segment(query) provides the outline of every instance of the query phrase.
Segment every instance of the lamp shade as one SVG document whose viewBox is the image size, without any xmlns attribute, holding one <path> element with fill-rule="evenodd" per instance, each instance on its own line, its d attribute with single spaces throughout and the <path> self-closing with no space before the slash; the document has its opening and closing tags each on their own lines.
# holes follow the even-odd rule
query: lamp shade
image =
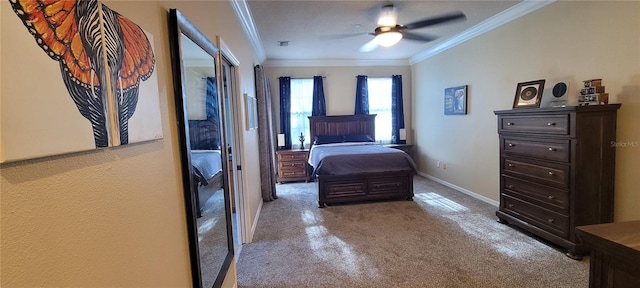
<svg viewBox="0 0 640 288">
<path fill-rule="evenodd" d="M 399 140 L 406 140 L 406 130 L 404 128 L 400 128 L 402 129 L 399 129 Z"/>
<path fill-rule="evenodd" d="M 277 137 L 277 141 L 278 147 L 284 147 L 285 145 L 285 134 L 278 134 Z"/>
</svg>

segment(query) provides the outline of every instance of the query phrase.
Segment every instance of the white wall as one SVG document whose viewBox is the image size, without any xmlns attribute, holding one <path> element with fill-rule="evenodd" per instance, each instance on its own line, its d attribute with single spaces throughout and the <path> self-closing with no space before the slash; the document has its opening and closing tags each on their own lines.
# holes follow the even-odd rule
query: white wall
<svg viewBox="0 0 640 288">
<path fill-rule="evenodd" d="M 640 220 L 640 195 L 637 191 L 637 177 L 640 173 L 640 129 L 636 126 L 640 119 L 640 2 L 602 1 L 564 1 L 557 2 L 412 66 L 413 88 L 412 122 L 416 131 L 417 161 L 421 171 L 488 198 L 499 201 L 499 148 L 495 110 L 512 109 L 517 83 L 545 78 L 549 83 L 562 78 L 570 78 L 572 85 L 580 85 L 582 80 L 602 78 L 612 103 L 623 103 L 618 115 L 617 140 L 621 143 L 637 143 L 630 146 L 617 148 L 616 167 L 615 221 Z M 443 92 L 446 87 L 468 85 L 468 116 L 443 116 Z M 447 169 L 436 168 L 436 161 L 447 163 Z"/>
</svg>

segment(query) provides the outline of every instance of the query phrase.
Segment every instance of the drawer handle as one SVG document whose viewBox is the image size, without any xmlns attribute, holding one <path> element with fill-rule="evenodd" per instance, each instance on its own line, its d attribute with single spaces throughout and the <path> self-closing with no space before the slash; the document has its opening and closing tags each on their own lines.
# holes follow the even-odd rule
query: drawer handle
<svg viewBox="0 0 640 288">
<path fill-rule="evenodd" d="M 507 122 L 507 126 L 512 126 L 515 124 L 512 122 Z"/>
<path fill-rule="evenodd" d="M 513 204 L 509 204 L 507 205 L 509 208 L 513 208 L 515 206 Z"/>
<path fill-rule="evenodd" d="M 512 143 L 508 143 L 509 148 L 510 147 L 514 147 L 516 145 Z"/>
<path fill-rule="evenodd" d="M 554 122 L 551 122 L 547 123 L 547 126 L 554 126 L 557 124 Z"/>
<path fill-rule="evenodd" d="M 556 221 L 553 219 L 548 219 L 549 224 L 550 223 L 554 223 Z"/>
<path fill-rule="evenodd" d="M 507 166 L 509 167 L 513 167 L 515 166 L 511 163 L 508 163 Z"/>
<path fill-rule="evenodd" d="M 511 189 L 515 186 L 513 185 L 507 185 L 508 190 L 509 189 Z"/>
<path fill-rule="evenodd" d="M 550 171 L 548 173 L 549 176 L 553 176 L 556 174 L 554 172 Z"/>
<path fill-rule="evenodd" d="M 549 147 L 548 150 L 552 152 L 557 150 L 556 149 L 552 147 Z"/>
<path fill-rule="evenodd" d="M 554 200 L 556 198 L 553 196 L 549 195 L 547 198 L 551 200 Z"/>
</svg>

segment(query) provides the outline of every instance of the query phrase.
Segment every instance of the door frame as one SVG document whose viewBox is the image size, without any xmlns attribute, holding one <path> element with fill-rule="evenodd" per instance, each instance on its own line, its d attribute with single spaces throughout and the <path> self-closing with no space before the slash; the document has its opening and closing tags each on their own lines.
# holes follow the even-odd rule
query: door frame
<svg viewBox="0 0 640 288">
<path fill-rule="evenodd" d="M 232 160 L 234 164 L 232 168 L 233 178 L 233 183 L 229 184 L 234 186 L 237 222 L 239 226 L 236 231 L 239 235 L 240 245 L 234 245 L 236 252 L 238 256 L 242 244 L 249 242 L 248 218 L 247 211 L 248 204 L 245 195 L 244 177 L 242 172 L 243 154 L 244 148 L 243 133 L 244 131 L 242 123 L 242 103 L 240 79 L 240 63 L 229 47 L 220 36 L 216 36 L 218 46 L 220 49 L 222 57 L 221 66 L 229 65 L 229 90 L 232 95 L 228 95 L 230 104 L 231 119 L 232 119 L 231 131 L 233 139 L 233 156 Z M 227 109 L 223 109 L 226 118 Z M 223 94 L 227 92 L 223 90 Z"/>
</svg>

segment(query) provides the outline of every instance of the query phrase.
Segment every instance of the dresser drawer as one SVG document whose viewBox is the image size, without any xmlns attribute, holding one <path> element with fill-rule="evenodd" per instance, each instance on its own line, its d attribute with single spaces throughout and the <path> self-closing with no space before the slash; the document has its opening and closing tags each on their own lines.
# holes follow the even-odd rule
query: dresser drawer
<svg viewBox="0 0 640 288">
<path fill-rule="evenodd" d="M 562 164 L 547 163 L 543 164 L 537 162 L 533 163 L 525 159 L 515 158 L 503 158 L 502 169 L 505 174 L 510 174 L 519 178 L 523 178 L 532 181 L 559 187 L 564 189 L 569 187 L 570 177 L 570 166 Z"/>
<path fill-rule="evenodd" d="M 502 153 L 539 158 L 545 160 L 568 162 L 570 161 L 570 140 L 554 140 L 532 139 L 526 139 L 506 137 L 501 138 Z"/>
<path fill-rule="evenodd" d="M 502 193 L 503 206 L 504 212 L 511 214 L 556 235 L 567 238 L 568 234 L 568 228 L 569 220 L 568 216 L 557 213 L 508 195 Z"/>
<path fill-rule="evenodd" d="M 503 193 L 530 201 L 547 208 L 562 213 L 566 213 L 569 207 L 568 203 L 568 191 L 554 188 L 542 185 L 505 175 L 502 175 Z"/>
<path fill-rule="evenodd" d="M 299 170 L 291 170 L 283 169 L 279 171 L 278 177 L 282 178 L 280 179 L 295 178 L 300 178 L 304 179 L 306 176 L 306 172 L 303 170 L 297 169 Z"/>
<path fill-rule="evenodd" d="M 278 153 L 278 159 L 280 162 L 285 161 L 295 161 L 300 160 L 304 162 L 306 162 L 307 158 L 307 153 L 305 152 L 291 152 L 287 153 Z"/>
<path fill-rule="evenodd" d="M 278 164 L 278 168 L 281 170 L 300 170 L 304 171 L 305 168 L 306 170 L 306 163 L 305 161 L 301 161 L 297 160 L 299 161 L 279 161 Z"/>
<path fill-rule="evenodd" d="M 498 121 L 499 129 L 499 133 L 505 132 L 528 133 L 548 134 L 557 135 L 568 135 L 570 132 L 569 127 L 569 114 L 565 114 L 561 115 L 538 115 L 516 116 L 517 115 L 500 116 Z"/>
</svg>

